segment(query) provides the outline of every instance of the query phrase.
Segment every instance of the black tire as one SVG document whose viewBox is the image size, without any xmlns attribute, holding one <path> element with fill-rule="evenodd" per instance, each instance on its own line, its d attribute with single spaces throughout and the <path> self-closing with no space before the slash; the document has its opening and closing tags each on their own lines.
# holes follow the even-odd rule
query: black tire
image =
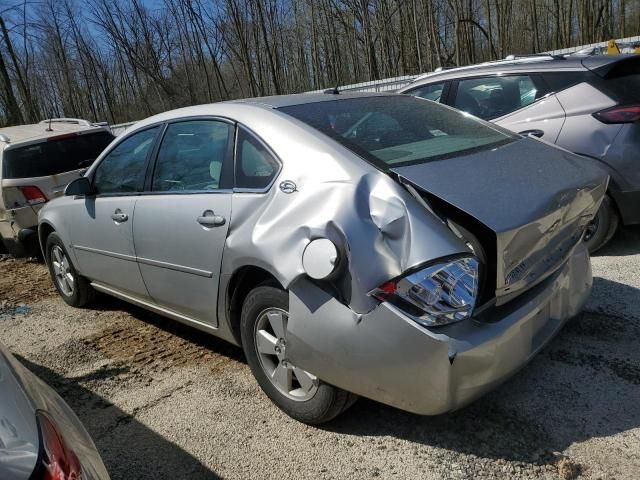
<svg viewBox="0 0 640 480">
<path fill-rule="evenodd" d="M 603 200 L 595 218 L 589 226 L 585 235 L 585 239 L 589 252 L 592 254 L 609 242 L 616 232 L 620 221 L 618 214 L 611 198 L 607 195 Z"/>
<path fill-rule="evenodd" d="M 259 286 L 251 291 L 244 301 L 241 314 L 241 335 L 243 348 L 249 367 L 261 388 L 277 407 L 294 419 L 307 424 L 320 424 L 330 421 L 352 405 L 358 397 L 353 394 L 318 380 L 317 390 L 309 400 L 293 400 L 281 392 L 272 382 L 265 371 L 259 358 L 255 337 L 256 325 L 264 311 L 271 309 L 278 309 L 288 312 L 288 294 L 281 289 L 270 286 Z"/>
<path fill-rule="evenodd" d="M 71 306 L 76 307 L 84 307 L 90 305 L 94 298 L 95 292 L 86 278 L 79 275 L 75 267 L 71 262 L 71 259 L 60 237 L 55 232 L 50 234 L 47 238 L 45 249 L 46 263 L 48 267 L 52 281 L 56 289 L 65 302 Z M 74 287 L 70 295 L 65 292 L 57 280 L 53 262 L 52 253 L 56 247 L 60 248 L 67 258 L 69 265 L 69 273 L 73 274 L 74 282 Z"/>
</svg>

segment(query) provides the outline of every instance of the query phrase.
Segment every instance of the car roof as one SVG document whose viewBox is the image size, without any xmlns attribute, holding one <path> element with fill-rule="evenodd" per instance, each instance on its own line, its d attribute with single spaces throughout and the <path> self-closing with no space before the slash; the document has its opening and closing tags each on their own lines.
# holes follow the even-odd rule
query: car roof
<svg viewBox="0 0 640 480">
<path fill-rule="evenodd" d="M 353 92 L 346 92 L 342 93 L 338 89 L 338 93 L 307 93 L 271 96 L 259 97 L 235 100 L 223 103 L 233 103 L 250 104 L 274 109 L 291 106 L 329 101 L 342 100 L 353 98 L 359 98 L 395 95 L 390 93 L 376 92 L 365 92 L 361 93 Z"/>
<path fill-rule="evenodd" d="M 442 81 L 459 78 L 466 76 L 473 76 L 485 74 L 516 72 L 568 71 L 582 71 L 589 70 L 596 71 L 600 70 L 604 73 L 614 64 L 638 56 L 626 54 L 622 55 L 598 55 L 594 56 L 576 55 L 563 57 L 548 55 L 516 57 L 512 59 L 508 59 L 443 70 L 422 75 L 406 86 L 442 80 Z"/>
<path fill-rule="evenodd" d="M 0 128 L 0 146 L 10 144 L 14 144 L 24 142 L 31 142 L 62 134 L 88 130 L 104 130 L 104 127 L 95 125 L 88 126 L 82 124 L 67 122 L 52 121 L 50 126 L 48 122 L 14 126 Z M 50 127 L 51 131 L 47 131 Z"/>
</svg>

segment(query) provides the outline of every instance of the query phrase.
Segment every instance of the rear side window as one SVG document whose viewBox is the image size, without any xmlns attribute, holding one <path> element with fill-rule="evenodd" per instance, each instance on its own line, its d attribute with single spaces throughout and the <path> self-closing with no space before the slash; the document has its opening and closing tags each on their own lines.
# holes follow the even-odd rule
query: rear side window
<svg viewBox="0 0 640 480">
<path fill-rule="evenodd" d="M 473 115 L 486 120 L 497 118 L 515 111 L 532 103 L 540 96 L 536 87 L 531 78 L 525 74 L 515 76 L 497 76 L 463 80 L 459 81 L 456 95 L 453 106 Z"/>
<path fill-rule="evenodd" d="M 7 149 L 3 155 L 3 177 L 9 179 L 50 176 L 89 167 L 114 138 L 109 132 L 101 131 L 100 132 L 60 137 L 52 137 L 47 141 L 27 146 Z"/>
<path fill-rule="evenodd" d="M 229 146 L 229 141 L 233 132 L 233 126 L 224 122 L 213 120 L 200 120 L 175 123 L 169 125 L 162 141 L 157 160 L 153 177 L 152 191 L 215 190 L 221 188 L 222 168 Z"/>
<path fill-rule="evenodd" d="M 488 149 L 514 141 L 517 137 L 503 129 L 444 106 L 408 95 L 350 98 L 284 107 L 279 109 L 319 130 L 378 167 L 385 170 L 398 166 L 411 165 L 461 155 L 475 151 Z M 340 128 L 336 128 L 335 118 L 340 118 Z"/>
<path fill-rule="evenodd" d="M 237 134 L 236 153 L 235 184 L 237 188 L 256 189 L 264 189 L 269 185 L 279 170 L 279 163 L 262 143 L 246 130 L 240 127 Z"/>
<path fill-rule="evenodd" d="M 543 79 L 548 85 L 552 92 L 559 92 L 583 82 L 587 80 L 589 74 L 585 72 L 546 72 L 541 74 Z"/>
<path fill-rule="evenodd" d="M 121 193 L 139 192 L 143 189 L 144 183 L 146 159 L 153 145 L 160 127 L 154 127 L 133 134 L 121 142 L 105 156 L 95 170 L 93 184 L 96 194 Z"/>
<path fill-rule="evenodd" d="M 432 84 L 423 86 L 407 92 L 409 94 L 418 97 L 437 102 L 441 102 L 445 84 L 443 83 Z"/>
</svg>

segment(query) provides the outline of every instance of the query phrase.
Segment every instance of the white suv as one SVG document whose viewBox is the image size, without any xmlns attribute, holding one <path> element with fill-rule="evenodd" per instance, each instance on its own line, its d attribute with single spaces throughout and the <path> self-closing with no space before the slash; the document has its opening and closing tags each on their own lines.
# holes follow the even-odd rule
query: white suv
<svg viewBox="0 0 640 480">
<path fill-rule="evenodd" d="M 39 253 L 36 231 L 38 222 L 37 213 L 44 203 L 62 194 L 67 184 L 82 174 L 114 138 L 106 124 L 93 124 L 85 120 L 77 119 L 58 118 L 43 121 L 37 124 L 0 128 L 0 249 L 3 245 L 8 252 L 17 256 L 32 255 Z"/>
</svg>

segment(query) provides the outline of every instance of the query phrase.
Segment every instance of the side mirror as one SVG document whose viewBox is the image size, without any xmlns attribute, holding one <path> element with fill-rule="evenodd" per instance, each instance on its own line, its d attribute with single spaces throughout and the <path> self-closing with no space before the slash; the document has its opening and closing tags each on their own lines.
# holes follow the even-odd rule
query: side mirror
<svg viewBox="0 0 640 480">
<path fill-rule="evenodd" d="M 87 177 L 81 177 L 76 179 L 69 183 L 65 189 L 64 194 L 66 196 L 84 196 L 92 194 L 92 188 L 91 183 Z"/>
</svg>

